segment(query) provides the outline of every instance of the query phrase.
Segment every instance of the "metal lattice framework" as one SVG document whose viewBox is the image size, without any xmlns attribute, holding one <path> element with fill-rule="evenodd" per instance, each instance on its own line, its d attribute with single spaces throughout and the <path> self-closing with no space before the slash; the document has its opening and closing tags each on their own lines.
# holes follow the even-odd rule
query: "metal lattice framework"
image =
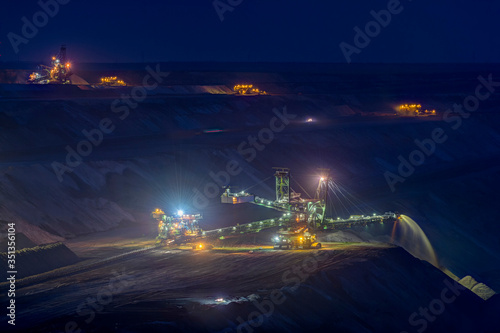
<svg viewBox="0 0 500 333">
<path fill-rule="evenodd" d="M 275 170 L 276 188 L 276 203 L 284 203 L 288 204 L 290 201 L 290 169 L 281 167 L 273 167 L 276 171 Z"/>
<path fill-rule="evenodd" d="M 330 169 L 318 169 L 319 173 L 320 173 L 320 177 L 318 185 L 315 196 L 315 200 L 317 200 L 314 206 L 314 213 L 310 215 L 313 223 L 323 225 L 326 211 L 327 202 L 328 186 L 331 179 L 330 174 Z"/>
<path fill-rule="evenodd" d="M 316 199 L 324 204 L 326 204 L 328 188 L 328 184 L 331 178 L 330 175 L 330 169 L 318 169 L 319 173 L 320 173 L 320 177 L 318 185 L 315 196 L 315 200 Z"/>
</svg>

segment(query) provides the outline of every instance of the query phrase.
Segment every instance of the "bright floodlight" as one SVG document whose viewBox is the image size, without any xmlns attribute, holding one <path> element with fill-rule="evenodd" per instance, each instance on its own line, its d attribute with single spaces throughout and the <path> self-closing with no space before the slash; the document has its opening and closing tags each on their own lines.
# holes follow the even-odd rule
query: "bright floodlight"
<svg viewBox="0 0 500 333">
<path fill-rule="evenodd" d="M 183 210 L 178 210 L 177 213 L 177 215 L 182 216 L 184 214 Z"/>
<path fill-rule="evenodd" d="M 324 181 L 324 177 L 322 177 L 321 176 L 320 181 Z"/>
</svg>

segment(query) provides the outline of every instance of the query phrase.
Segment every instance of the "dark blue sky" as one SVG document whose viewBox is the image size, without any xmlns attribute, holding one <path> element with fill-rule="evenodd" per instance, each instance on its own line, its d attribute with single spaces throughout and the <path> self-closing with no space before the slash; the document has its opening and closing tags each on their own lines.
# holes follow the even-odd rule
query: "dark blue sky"
<svg viewBox="0 0 500 333">
<path fill-rule="evenodd" d="M 301 1 L 287 0 L 244 0 L 230 12 L 226 12 L 222 23 L 214 8 L 212 0 L 167 0 L 125 1 L 70 0 L 68 4 L 60 5 L 59 12 L 25 44 L 19 44 L 19 51 L 16 55 L 7 36 L 10 32 L 22 36 L 23 15 L 32 21 L 34 14 L 41 9 L 36 1 L 9 1 L 9 5 L 4 3 L 0 17 L 0 61 L 44 61 L 57 50 L 61 43 L 67 44 L 69 57 L 75 62 L 140 62 L 143 58 L 147 61 L 244 61 L 346 62 L 339 46 L 340 42 L 353 43 L 355 25 L 363 28 L 372 18 L 369 11 L 387 8 L 388 0 Z M 352 54 L 352 62 L 499 62 L 500 48 L 498 35 L 499 27 L 500 2 L 492 0 L 438 0 L 401 0 L 402 12 L 392 16 L 392 21 L 358 54 Z M 225 4 L 229 0 L 219 0 Z"/>
</svg>

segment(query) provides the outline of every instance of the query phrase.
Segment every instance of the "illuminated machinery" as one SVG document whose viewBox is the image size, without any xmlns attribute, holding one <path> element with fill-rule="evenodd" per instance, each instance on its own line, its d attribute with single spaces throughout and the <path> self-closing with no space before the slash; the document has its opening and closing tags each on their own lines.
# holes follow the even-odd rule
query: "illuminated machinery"
<svg viewBox="0 0 500 333">
<path fill-rule="evenodd" d="M 158 235 L 157 240 L 161 242 L 182 244 L 183 243 L 187 243 L 195 240 L 196 238 L 201 237 L 202 233 L 198 222 L 202 218 L 201 214 L 185 214 L 181 211 L 178 211 L 176 215 L 172 216 L 168 216 L 160 209 L 156 209 L 150 214 L 158 223 Z"/>
<path fill-rule="evenodd" d="M 301 198 L 300 193 L 292 192 L 290 197 L 287 193 L 289 190 L 289 169 L 279 168 L 275 175 L 276 179 L 276 192 L 277 198 L 276 205 L 280 206 L 281 201 L 281 207 L 288 207 L 291 211 L 295 212 L 296 217 L 295 221 L 297 222 L 296 226 L 305 225 L 311 230 L 318 230 L 324 223 L 326 211 L 329 185 L 331 178 L 329 169 L 319 169 L 320 175 L 318 184 L 314 198 Z"/>
<path fill-rule="evenodd" d="M 322 244 L 317 242 L 315 234 L 309 232 L 308 228 L 303 227 L 296 230 L 288 230 L 280 231 L 272 240 L 274 249 L 317 249 L 321 248 Z"/>
<path fill-rule="evenodd" d="M 300 198 L 299 193 L 293 192 L 290 198 L 290 176 L 289 169 L 285 168 L 274 168 L 276 181 L 276 205 L 287 205 L 290 210 L 294 211 L 296 216 L 295 223 L 290 224 L 288 228 L 279 232 L 272 240 L 275 249 L 308 249 L 321 248 L 321 243 L 317 242 L 314 230 L 318 230 L 324 224 L 327 202 L 329 183 L 331 179 L 329 169 L 319 169 L 320 176 L 319 181 L 314 198 L 310 199 Z"/>
<path fill-rule="evenodd" d="M 400 104 L 397 110 L 397 114 L 401 116 L 405 116 L 410 117 L 417 116 L 434 115 L 436 114 L 436 110 L 426 110 L 428 109 L 422 110 L 422 106 L 419 104 Z"/>
<path fill-rule="evenodd" d="M 38 70 L 30 74 L 30 75 L 27 81 L 28 83 L 37 84 L 70 84 L 70 76 L 73 74 L 71 70 L 71 65 L 66 59 L 66 49 L 65 45 L 62 45 L 58 54 L 52 57 L 51 66 L 41 65 L 38 66 Z"/>
<path fill-rule="evenodd" d="M 371 224 L 394 223 L 399 216 L 397 213 L 387 212 L 381 215 L 352 215 L 348 218 L 326 218 L 327 207 L 331 207 L 336 211 L 330 194 L 334 194 L 338 202 L 349 212 L 349 208 L 341 201 L 343 196 L 349 205 L 356 205 L 346 195 L 356 199 L 333 180 L 330 169 L 318 169 L 318 183 L 314 195 L 307 198 L 301 198 L 301 193 L 294 192 L 290 185 L 291 176 L 290 169 L 281 167 L 275 167 L 276 195 L 276 200 L 271 200 L 249 194 L 244 191 L 232 193 L 227 186 L 221 197 L 222 203 L 230 203 L 235 204 L 243 202 L 250 202 L 257 205 L 273 209 L 284 213 L 282 217 L 263 220 L 218 229 L 203 231 L 203 235 L 207 237 L 221 237 L 233 234 L 239 235 L 249 233 L 255 233 L 269 228 L 282 229 L 271 239 L 275 249 L 295 249 L 299 248 L 306 249 L 320 248 L 321 244 L 317 242 L 315 232 L 329 232 L 333 230 L 349 229 L 355 226 L 361 226 L 365 227 Z M 307 194 L 307 191 L 295 180 L 296 184 Z"/>
<path fill-rule="evenodd" d="M 290 211 L 290 174 L 288 168 L 274 167 L 275 171 L 276 185 L 276 200 L 274 201 L 264 200 L 260 198 L 256 198 L 255 195 L 243 191 L 239 192 L 231 192 L 231 186 L 224 186 L 224 191 L 221 196 L 221 203 L 237 204 L 249 202 L 252 203 L 259 203 L 263 204 L 267 201 L 267 206 L 271 206 L 276 209 L 284 211 Z M 296 193 L 292 193 L 292 198 L 293 198 Z"/>
<path fill-rule="evenodd" d="M 239 84 L 234 86 L 233 91 L 238 95 L 242 95 L 246 96 L 253 95 L 251 96 L 258 95 L 263 95 L 268 94 L 264 91 L 262 91 L 257 88 L 254 88 L 253 85 L 247 85 Z"/>
<path fill-rule="evenodd" d="M 314 228 L 318 228 L 318 226 L 323 225 L 326 211 L 328 193 L 328 189 L 329 183 L 331 179 L 329 169 L 318 169 L 321 175 L 319 181 L 314 200 L 308 203 L 308 221 Z"/>
<path fill-rule="evenodd" d="M 275 203 L 277 206 L 281 206 L 285 208 L 289 208 L 290 200 L 290 169 L 281 167 L 272 167 L 275 171 L 275 179 L 276 199 Z"/>
<path fill-rule="evenodd" d="M 111 76 L 107 77 L 102 77 L 100 80 L 100 81 L 99 85 L 104 86 L 110 86 L 115 87 L 126 86 L 126 83 L 122 80 L 115 76 Z"/>
<path fill-rule="evenodd" d="M 224 191 L 221 196 L 221 203 L 236 204 L 238 204 L 248 202 L 254 202 L 255 200 L 255 196 L 244 191 L 233 193 L 231 191 L 230 185 L 226 187 L 224 187 Z"/>
</svg>

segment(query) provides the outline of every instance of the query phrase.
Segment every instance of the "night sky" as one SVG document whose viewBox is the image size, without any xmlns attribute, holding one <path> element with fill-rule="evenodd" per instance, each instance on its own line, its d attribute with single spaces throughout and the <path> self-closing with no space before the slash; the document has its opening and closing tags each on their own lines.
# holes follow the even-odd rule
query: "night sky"
<svg viewBox="0 0 500 333">
<path fill-rule="evenodd" d="M 354 26 L 364 29 L 366 24 L 374 19 L 369 12 L 385 9 L 392 0 L 315 1 L 255 0 L 219 0 L 221 4 L 233 3 L 232 10 L 224 12 L 222 22 L 214 6 L 214 0 L 117 1 L 73 0 L 59 7 L 59 12 L 31 38 L 27 38 L 27 44 L 19 44 L 19 53 L 15 53 L 8 37 L 10 32 L 22 37 L 23 15 L 32 23 L 34 14 L 42 9 L 35 1 L 3 1 L 0 23 L 1 34 L 0 61 L 45 61 L 64 43 L 68 46 L 68 57 L 74 62 L 209 61 L 253 62 L 346 62 L 339 45 L 342 41 L 354 45 Z M 390 23 L 371 39 L 370 44 L 352 56 L 352 62 L 411 62 L 499 62 L 500 40 L 497 35 L 500 27 L 500 2 L 492 0 L 412 0 L 402 0 L 400 13 L 392 15 Z"/>
</svg>

